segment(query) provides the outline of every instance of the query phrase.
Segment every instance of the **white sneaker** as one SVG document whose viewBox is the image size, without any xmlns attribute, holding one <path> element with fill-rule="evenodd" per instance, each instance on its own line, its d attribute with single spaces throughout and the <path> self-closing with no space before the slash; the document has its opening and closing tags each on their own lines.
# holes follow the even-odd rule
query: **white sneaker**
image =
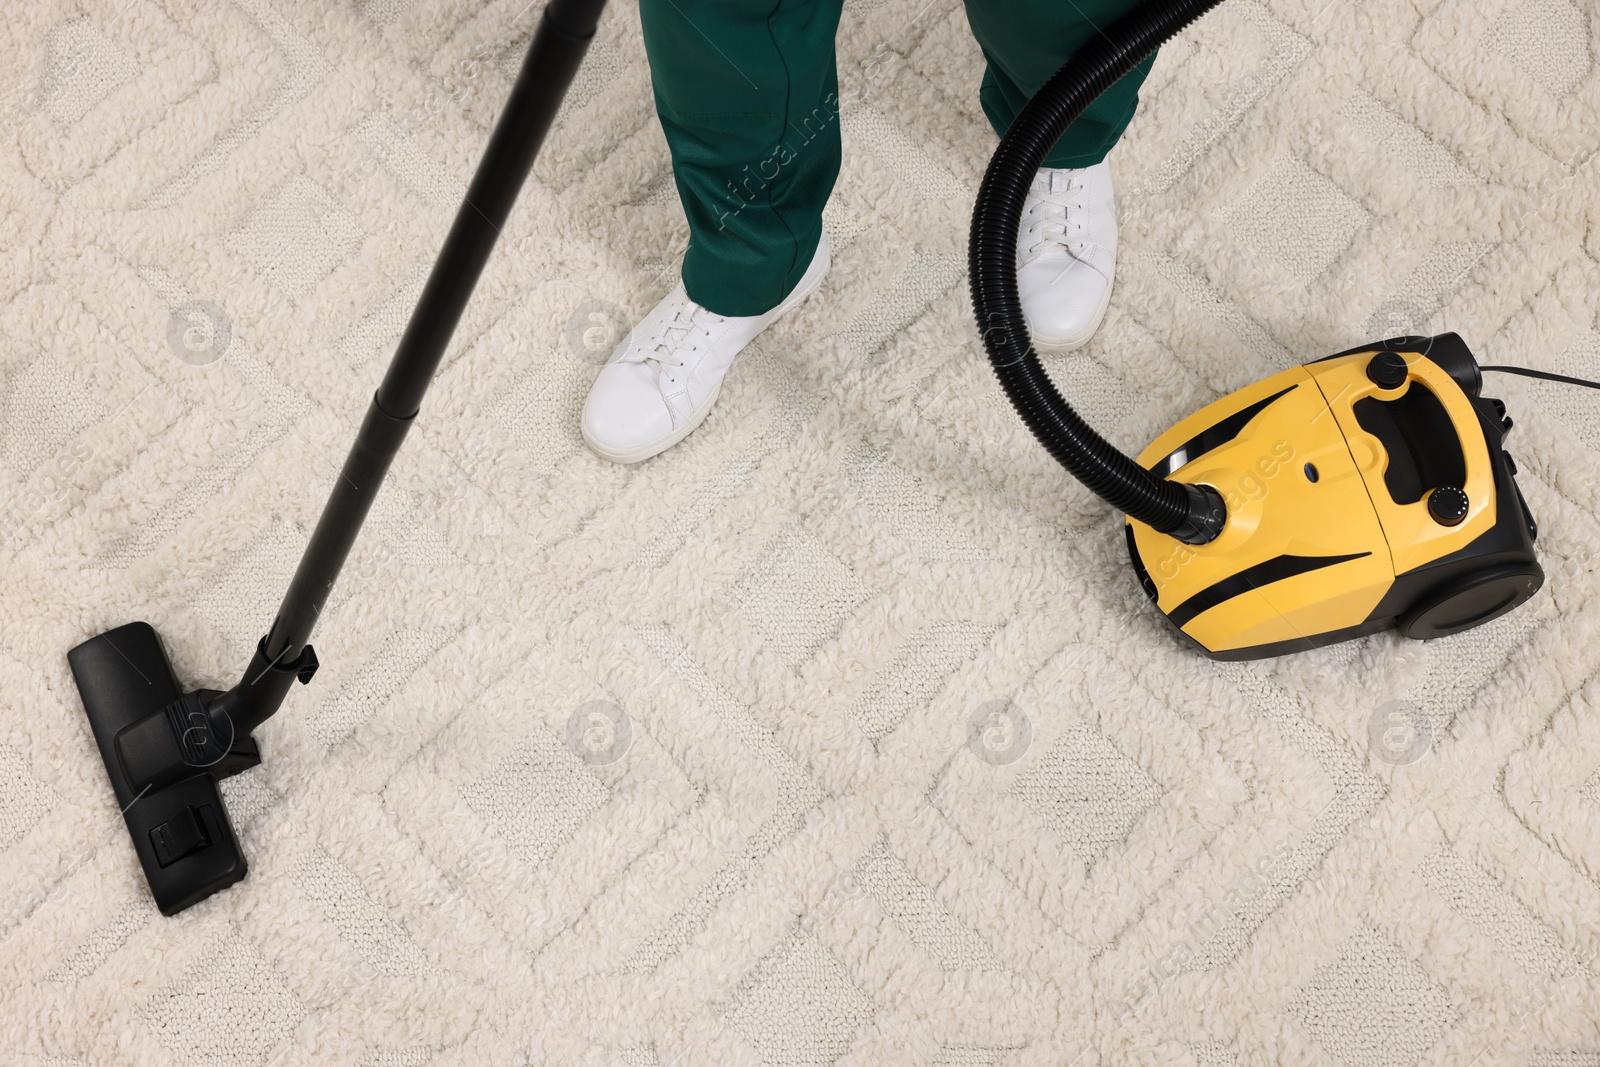
<svg viewBox="0 0 1600 1067">
<path fill-rule="evenodd" d="M 1086 344 L 1098 328 L 1108 307 L 1115 269 L 1117 231 L 1115 205 L 1108 164 L 1103 161 L 1095 166 L 1079 169 L 1040 168 L 1027 196 L 1019 226 L 1017 257 L 1019 295 L 1035 349 L 1045 353 L 1066 352 Z"/>
<path fill-rule="evenodd" d="M 815 290 L 830 267 L 829 240 L 824 232 L 813 259 L 794 289 L 778 306 L 761 315 L 741 317 L 720 316 L 689 299 L 682 282 L 631 330 L 613 351 L 590 390 L 581 418 L 582 438 L 597 455 L 620 464 L 635 463 L 659 454 L 691 433 L 709 414 L 735 356 L 760 332 Z"/>
</svg>

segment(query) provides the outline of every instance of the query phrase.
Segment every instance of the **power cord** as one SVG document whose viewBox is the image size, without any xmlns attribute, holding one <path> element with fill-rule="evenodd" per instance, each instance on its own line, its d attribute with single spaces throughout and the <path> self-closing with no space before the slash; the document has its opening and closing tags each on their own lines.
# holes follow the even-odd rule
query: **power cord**
<svg viewBox="0 0 1600 1067">
<path fill-rule="evenodd" d="M 1484 365 L 1479 370 L 1513 374 L 1563 383 L 1582 386 L 1595 389 L 1600 389 L 1600 382 L 1593 381 L 1522 367 Z"/>
</svg>

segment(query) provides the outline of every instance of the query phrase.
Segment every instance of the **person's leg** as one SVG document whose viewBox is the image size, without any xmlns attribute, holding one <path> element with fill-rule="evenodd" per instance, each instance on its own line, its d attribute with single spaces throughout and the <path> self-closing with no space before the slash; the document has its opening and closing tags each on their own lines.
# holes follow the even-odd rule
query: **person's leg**
<svg viewBox="0 0 1600 1067">
<path fill-rule="evenodd" d="M 1029 190 L 1019 228 L 1017 267 L 1019 297 L 1035 349 L 1045 352 L 1066 352 L 1086 344 L 1098 329 L 1109 306 L 1115 271 L 1117 232 L 1115 202 L 1106 155 L 1134 116 L 1139 88 L 1155 60 L 1151 55 L 1091 103 L 1049 151 Z M 1134 0 L 965 0 L 969 23 L 987 61 L 979 100 L 996 133 L 1003 136 L 1027 102 L 1081 46 L 1130 8 Z"/>
<path fill-rule="evenodd" d="M 795 286 L 812 259 L 821 235 L 821 215 L 840 168 L 839 100 L 833 41 L 843 0 L 640 0 L 640 15 L 658 115 L 671 152 L 677 187 L 691 231 L 682 279 L 690 299 L 723 316 L 752 316 L 772 310 Z"/>
<path fill-rule="evenodd" d="M 980 102 L 996 133 L 1002 136 L 1025 104 L 1081 45 L 1135 5 L 1131 0 L 966 0 L 967 20 L 988 63 L 980 90 Z M 1155 61 L 1152 54 L 1106 91 L 1070 126 L 1045 159 L 1044 166 L 1054 168 L 1086 168 L 1101 162 L 1130 122 L 1137 107 L 1139 89 Z"/>
<path fill-rule="evenodd" d="M 619 344 L 591 387 L 581 420 L 584 441 L 601 457 L 628 464 L 657 455 L 692 432 L 709 413 L 735 356 L 765 328 L 819 286 L 830 259 L 821 216 L 840 167 L 839 105 L 833 42 L 843 0 L 639 0 L 658 114 L 671 152 L 676 183 L 691 232 L 680 282 Z"/>
</svg>

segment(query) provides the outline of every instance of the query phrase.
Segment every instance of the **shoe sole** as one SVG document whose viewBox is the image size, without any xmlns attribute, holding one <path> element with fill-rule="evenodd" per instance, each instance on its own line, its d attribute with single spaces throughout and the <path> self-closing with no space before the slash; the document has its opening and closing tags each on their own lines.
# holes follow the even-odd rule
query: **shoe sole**
<svg viewBox="0 0 1600 1067">
<path fill-rule="evenodd" d="M 592 439 L 586 428 L 582 428 L 582 437 L 585 443 L 594 453 L 607 460 L 620 465 L 632 465 L 653 457 L 677 444 L 691 433 L 705 420 L 720 394 L 722 384 L 720 381 L 708 401 L 693 413 L 690 419 L 663 439 L 627 452 L 617 452 L 606 448 Z"/>
<path fill-rule="evenodd" d="M 1111 292 L 1114 287 L 1114 273 L 1113 284 L 1108 284 L 1093 318 L 1084 332 L 1076 338 L 1061 340 L 1032 337 L 1033 346 L 1038 353 L 1052 355 L 1068 353 L 1084 346 L 1091 340 L 1097 332 L 1109 307 Z"/>
<path fill-rule="evenodd" d="M 594 453 L 607 460 L 622 465 L 632 465 L 653 457 L 671 448 L 697 429 L 709 414 L 720 394 L 725 374 L 707 401 L 694 411 L 689 419 L 665 438 L 626 452 L 618 452 L 605 448 L 590 437 L 586 427 L 580 426 L 582 440 Z M 831 248 L 828 258 L 814 280 L 803 289 L 799 287 L 781 302 L 775 312 L 773 323 L 819 288 L 831 265 Z"/>
</svg>

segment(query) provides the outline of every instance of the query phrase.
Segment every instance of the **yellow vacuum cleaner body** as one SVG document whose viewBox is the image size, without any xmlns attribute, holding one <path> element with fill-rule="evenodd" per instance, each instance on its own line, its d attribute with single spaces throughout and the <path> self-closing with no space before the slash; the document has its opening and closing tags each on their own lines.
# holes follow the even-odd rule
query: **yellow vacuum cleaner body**
<svg viewBox="0 0 1600 1067">
<path fill-rule="evenodd" d="M 1126 527 L 1130 556 L 1146 593 L 1186 637 L 1214 659 L 1249 659 L 1312 648 L 1394 627 L 1413 639 L 1445 636 L 1491 620 L 1529 599 L 1544 581 L 1532 547 L 1537 528 L 1515 483 L 1516 466 L 1502 444 L 1511 423 L 1500 401 L 1481 396 L 1478 363 L 1458 335 L 1396 338 L 1295 367 L 1221 398 L 1169 429 L 1140 454 L 1137 462 L 1158 477 L 1214 487 L 1226 502 L 1226 525 L 1208 544 L 1187 544 L 1131 518 Z"/>
</svg>

